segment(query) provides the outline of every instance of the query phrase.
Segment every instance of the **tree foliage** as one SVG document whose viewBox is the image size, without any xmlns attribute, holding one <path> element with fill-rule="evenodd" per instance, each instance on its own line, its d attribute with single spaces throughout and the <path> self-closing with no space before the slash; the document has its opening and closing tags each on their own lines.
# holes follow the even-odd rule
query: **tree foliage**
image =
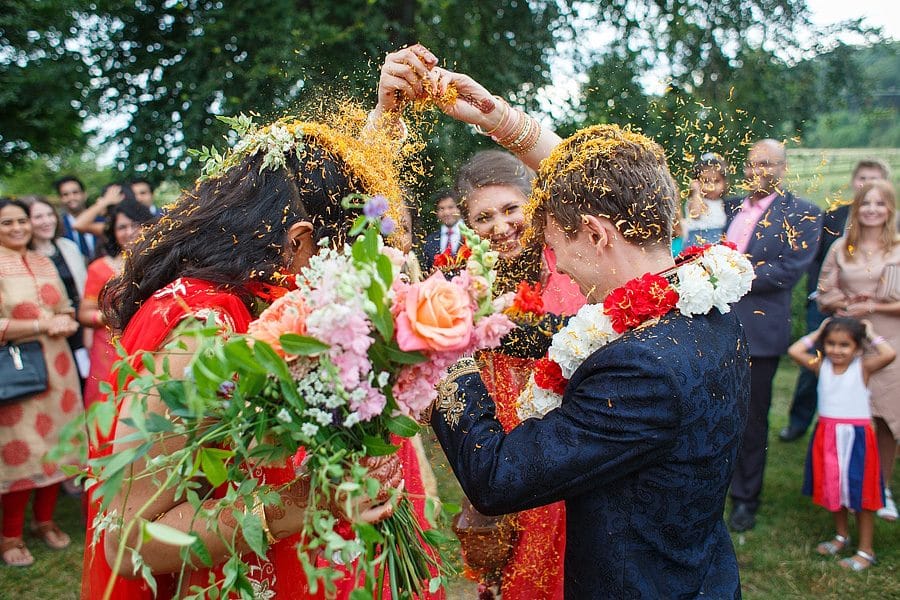
<svg viewBox="0 0 900 600">
<path fill-rule="evenodd" d="M 77 3 L 70 0 L 56 0 L 52 2 L 37 2 L 26 0 L 4 0 L 0 14 L 0 160 L 7 169 L 36 154 L 53 154 L 82 140 L 82 122 L 87 113 L 84 106 L 88 77 L 83 58 L 72 43 L 77 26 L 73 11 Z"/>
</svg>

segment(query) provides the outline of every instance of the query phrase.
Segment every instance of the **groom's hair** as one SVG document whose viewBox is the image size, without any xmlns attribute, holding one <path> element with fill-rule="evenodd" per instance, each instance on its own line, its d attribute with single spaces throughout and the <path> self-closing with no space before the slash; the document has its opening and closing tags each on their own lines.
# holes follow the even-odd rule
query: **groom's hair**
<svg viewBox="0 0 900 600">
<path fill-rule="evenodd" d="M 531 201 L 532 225 L 540 230 L 549 214 L 568 233 L 574 235 L 580 226 L 583 215 L 599 216 L 610 220 L 628 241 L 640 246 L 669 245 L 678 204 L 678 190 L 667 166 L 663 148 L 648 137 L 614 125 L 599 125 L 582 129 L 560 143 L 543 163 L 534 184 Z"/>
</svg>

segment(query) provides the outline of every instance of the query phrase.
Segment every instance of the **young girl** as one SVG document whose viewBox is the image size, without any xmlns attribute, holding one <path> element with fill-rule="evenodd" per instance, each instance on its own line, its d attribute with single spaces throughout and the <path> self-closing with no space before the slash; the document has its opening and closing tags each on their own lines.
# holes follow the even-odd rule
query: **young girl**
<svg viewBox="0 0 900 600">
<path fill-rule="evenodd" d="M 897 354 L 883 337 L 875 335 L 869 322 L 846 317 L 838 317 L 825 320 L 817 331 L 796 341 L 788 350 L 789 356 L 802 367 L 812 370 L 818 377 L 818 402 L 819 420 L 810 443 L 803 489 L 804 494 L 812 496 L 813 502 L 833 512 L 836 530 L 835 538 L 818 544 L 817 553 L 827 556 L 835 556 L 849 544 L 848 509 L 857 515 L 860 540 L 856 554 L 839 562 L 842 567 L 855 571 L 865 570 L 876 562 L 873 546 L 873 528 L 874 512 L 883 506 L 884 491 L 874 430 L 872 426 L 867 384 L 871 374 L 892 362 Z M 864 344 L 868 344 L 873 351 L 863 355 Z"/>
<path fill-rule="evenodd" d="M 694 167 L 694 175 L 683 224 L 685 245 L 690 246 L 718 242 L 725 230 L 726 218 L 723 199 L 728 187 L 727 179 L 728 165 L 722 157 L 714 153 L 704 153 Z"/>
</svg>

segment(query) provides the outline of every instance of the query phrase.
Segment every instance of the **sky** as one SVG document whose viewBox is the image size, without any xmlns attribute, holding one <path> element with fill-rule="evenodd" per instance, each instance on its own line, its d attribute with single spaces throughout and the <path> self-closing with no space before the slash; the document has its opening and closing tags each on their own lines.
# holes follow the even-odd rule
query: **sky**
<svg viewBox="0 0 900 600">
<path fill-rule="evenodd" d="M 874 26 L 881 26 L 886 34 L 896 39 L 900 39 L 900 20 L 896 0 L 855 0 L 851 2 L 846 0 L 807 0 L 807 4 L 810 10 L 814 23 L 821 25 L 827 25 L 844 20 L 862 17 L 866 19 L 866 24 Z"/>
</svg>

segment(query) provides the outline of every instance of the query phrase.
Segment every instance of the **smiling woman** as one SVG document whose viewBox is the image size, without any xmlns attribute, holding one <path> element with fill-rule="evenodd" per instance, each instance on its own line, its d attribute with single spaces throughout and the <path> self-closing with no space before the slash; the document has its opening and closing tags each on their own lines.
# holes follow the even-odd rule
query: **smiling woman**
<svg viewBox="0 0 900 600">
<path fill-rule="evenodd" d="M 5 353 L 7 345 L 16 344 L 25 358 L 25 344 L 38 342 L 46 365 L 46 389 L 42 392 L 15 398 L 4 398 L 0 405 L 0 500 L 2 504 L 2 537 L 0 541 L 0 557 L 5 564 L 12 566 L 27 566 L 35 561 L 22 539 L 26 509 L 32 490 L 35 490 L 33 529 L 37 536 L 53 550 L 69 546 L 70 538 L 52 521 L 60 484 L 66 477 L 56 464 L 42 462 L 44 455 L 57 444 L 61 427 L 81 411 L 80 391 L 73 359 L 65 338 L 76 330 L 77 325 L 72 317 L 72 308 L 56 269 L 48 258 L 27 248 L 33 234 L 27 206 L 18 200 L 0 200 L 0 343 Z"/>
</svg>

